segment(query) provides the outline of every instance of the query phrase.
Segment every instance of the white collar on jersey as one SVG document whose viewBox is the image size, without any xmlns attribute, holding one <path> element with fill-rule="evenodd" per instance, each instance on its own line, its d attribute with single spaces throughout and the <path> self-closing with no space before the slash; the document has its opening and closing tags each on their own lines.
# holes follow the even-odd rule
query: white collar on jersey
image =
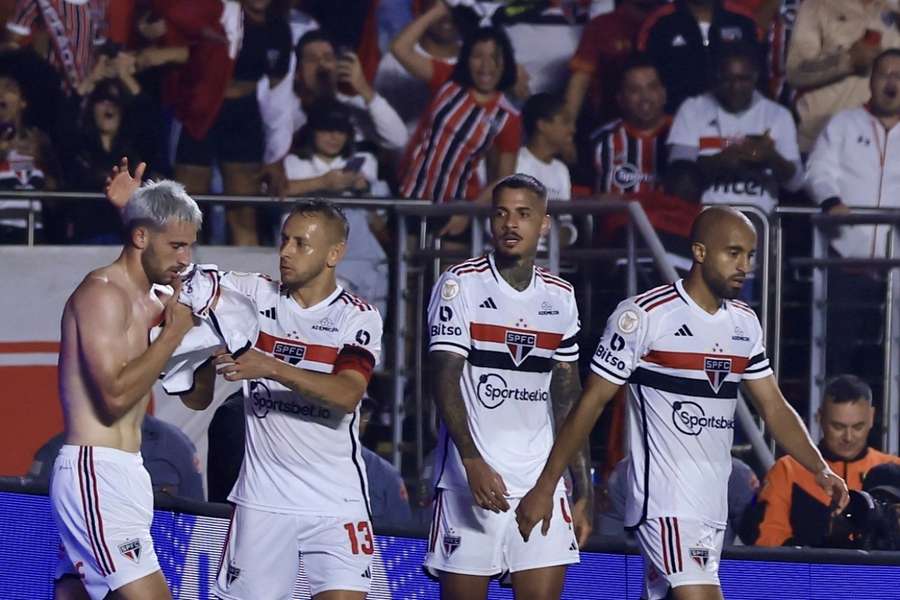
<svg viewBox="0 0 900 600">
<path fill-rule="evenodd" d="M 290 293 L 286 293 L 291 301 L 291 306 L 296 310 L 303 312 L 309 312 L 316 311 L 328 306 L 336 300 L 344 290 L 343 286 L 337 285 L 335 290 L 324 299 L 314 305 L 307 307 L 303 307 Z"/>
<path fill-rule="evenodd" d="M 678 293 L 690 307 L 696 311 L 699 315 L 706 320 L 713 321 L 724 317 L 727 313 L 727 306 L 725 301 L 723 300 L 717 312 L 713 314 L 711 314 L 697 304 L 694 300 L 684 288 L 683 284 L 684 280 L 679 278 L 674 284 Z"/>
<path fill-rule="evenodd" d="M 520 291 L 512 287 L 499 272 L 494 259 L 494 251 L 487 254 L 489 263 L 493 275 L 497 281 L 499 286 L 504 293 L 514 297 L 521 298 L 525 295 L 529 295 L 533 292 L 535 285 L 535 268 L 532 266 L 532 275 L 530 283 L 524 290 Z"/>
</svg>

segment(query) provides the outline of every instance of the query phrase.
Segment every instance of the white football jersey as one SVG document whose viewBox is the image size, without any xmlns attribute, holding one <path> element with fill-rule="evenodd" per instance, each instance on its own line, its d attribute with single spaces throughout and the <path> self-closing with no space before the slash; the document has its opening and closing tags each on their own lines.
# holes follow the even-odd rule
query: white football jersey
<svg viewBox="0 0 900 600">
<path fill-rule="evenodd" d="M 689 98 L 682 103 L 673 121 L 667 142 L 670 145 L 698 148 L 698 156 L 708 156 L 720 153 L 731 144 L 740 143 L 746 136 L 767 134 L 773 139 L 776 149 L 782 157 L 802 168 L 793 117 L 787 109 L 755 92 L 751 106 L 742 113 L 730 113 L 723 108 L 711 93 Z M 772 173 L 768 171 L 762 178 L 747 176 L 722 177 L 711 181 L 701 200 L 705 204 L 750 204 L 770 213 L 778 200 L 778 186 Z"/>
<path fill-rule="evenodd" d="M 730 475 L 735 406 L 741 380 L 763 378 L 772 374 L 763 344 L 761 327 L 754 311 L 742 301 L 726 300 L 715 314 L 710 314 L 696 304 L 678 281 L 622 301 L 609 319 L 591 364 L 592 372 L 618 385 L 629 384 L 628 424 L 630 451 L 627 458 L 626 526 L 633 527 L 650 518 L 677 517 L 700 519 L 725 527 L 727 517 L 727 483 Z"/>
<path fill-rule="evenodd" d="M 238 479 L 229 497 L 235 504 L 272 512 L 354 517 L 369 514 L 366 474 L 358 435 L 359 409 L 349 413 L 311 401 L 271 379 L 244 381 L 246 433 L 245 456 Z M 279 283 L 263 275 L 228 272 L 222 276 L 222 285 L 238 289 L 256 303 L 260 328 L 256 348 L 299 368 L 322 373 L 353 369 L 369 377 L 381 353 L 382 319 L 376 309 L 340 287 L 316 305 L 304 309 L 288 294 L 281 291 Z"/>
<path fill-rule="evenodd" d="M 511 497 L 521 497 L 533 486 L 549 454 L 554 438 L 549 389 L 554 361 L 577 362 L 579 322 L 573 290 L 569 283 L 536 266 L 530 285 L 521 292 L 509 285 L 497 271 L 492 253 L 460 263 L 446 271 L 433 289 L 428 311 L 430 339 L 429 352 L 451 352 L 467 358 L 459 383 L 473 439 L 484 460 L 502 476 Z M 440 488 L 468 490 L 467 478 L 457 449 L 443 424 L 435 456 L 435 485 Z"/>
</svg>

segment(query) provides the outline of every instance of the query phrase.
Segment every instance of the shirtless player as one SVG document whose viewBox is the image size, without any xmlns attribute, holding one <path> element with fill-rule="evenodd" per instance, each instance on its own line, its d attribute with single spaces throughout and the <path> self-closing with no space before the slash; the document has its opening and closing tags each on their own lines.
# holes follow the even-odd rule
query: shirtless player
<svg viewBox="0 0 900 600">
<path fill-rule="evenodd" d="M 179 272 L 188 264 L 201 220 L 200 209 L 177 182 L 165 181 L 145 185 L 133 193 L 122 214 L 127 237 L 121 254 L 113 263 L 89 273 L 68 300 L 63 313 L 59 365 L 59 388 L 65 423 L 65 442 L 54 464 L 50 494 L 54 515 L 66 553 L 57 572 L 56 598 L 85 598 L 85 589 L 90 599 L 171 599 L 149 535 L 154 508 L 151 481 L 140 456 L 141 428 L 152 386 L 186 332 L 194 325 L 190 309 L 175 301 L 180 287 Z M 154 284 L 174 285 L 176 294 L 163 300 L 150 288 Z M 147 331 L 162 320 L 165 324 L 162 334 L 150 345 Z M 138 183 L 143 169 L 140 165 L 136 174 Z"/>
</svg>

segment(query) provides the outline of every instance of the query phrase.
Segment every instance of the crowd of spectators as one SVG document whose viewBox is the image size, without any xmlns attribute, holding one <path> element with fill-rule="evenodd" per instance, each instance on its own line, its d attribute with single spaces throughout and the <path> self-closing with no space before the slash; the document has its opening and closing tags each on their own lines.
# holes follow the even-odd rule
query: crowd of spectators
<svg viewBox="0 0 900 600">
<path fill-rule="evenodd" d="M 751 204 L 766 213 L 786 201 L 844 214 L 860 207 L 900 207 L 900 9 L 892 0 L 553 0 L 509 5 L 468 0 L 190 0 L 8 0 L 0 4 L 7 17 L 0 52 L 0 190 L 100 191 L 109 167 L 125 155 L 132 164 L 148 161 L 147 176 L 174 176 L 191 192 L 282 197 L 309 195 L 427 199 L 437 203 L 488 200 L 492 182 L 517 170 L 539 177 L 555 200 L 610 194 L 640 200 L 676 265 L 688 265 L 687 228 L 703 203 Z M 49 243 L 116 243 L 118 214 L 103 203 L 17 199 L 0 200 L 0 244 L 25 241 L 28 210 L 37 216 L 38 237 Z M 796 517 L 823 513 L 816 500 L 788 491 L 794 467 L 783 459 L 772 470 L 756 505 L 754 480 L 739 467 L 741 501 L 735 512 L 760 516 L 759 543 L 810 542 Z M 823 408 L 823 451 L 848 465 L 875 455 L 863 446 L 841 455 L 835 431 L 857 428 L 839 415 L 859 408 L 866 436 L 871 426 L 871 395 L 857 379 L 845 377 L 830 385 Z M 229 205 L 224 215 L 227 237 L 205 240 L 251 246 L 274 241 L 282 211 Z M 347 256 L 384 264 L 381 242 L 390 232 L 378 214 L 350 211 L 353 235 Z M 835 233 L 832 249 L 842 256 L 885 256 L 888 228 L 857 226 Z M 862 298 L 877 298 L 885 285 L 877 276 L 837 271 L 834 290 Z M 580 239 L 572 219 L 562 220 L 562 244 L 610 242 L 624 237 L 624 221 L 611 218 L 597 226 L 594 239 Z M 433 232 L 451 241 L 467 234 L 469 219 L 454 216 Z M 839 333 L 858 327 L 853 312 L 833 310 L 828 328 Z M 386 273 L 370 268 L 372 302 L 386 297 Z M 840 362 L 845 353 L 831 352 L 830 373 L 855 368 Z M 406 495 L 402 482 L 384 498 Z M 210 480 L 210 498 L 224 487 Z"/>
<path fill-rule="evenodd" d="M 700 167 L 703 203 L 747 203 L 767 212 L 786 200 L 821 204 L 825 210 L 896 205 L 898 174 L 890 155 L 900 102 L 897 79 L 898 9 L 887 0 L 836 2 L 829 0 L 576 0 L 507 5 L 466 0 L 389 0 L 326 3 L 313 0 L 199 0 L 189 3 L 137 0 L 7 0 L 0 68 L 0 145 L 3 188 L 96 191 L 108 167 L 120 155 L 150 162 L 149 175 L 174 175 L 191 192 L 273 196 L 315 194 L 417 198 L 440 202 L 484 200 L 493 181 L 519 169 L 548 179 L 558 200 L 613 192 L 642 200 L 652 213 L 669 163 L 691 160 Z M 24 239 L 22 209 L 36 210 L 41 238 L 53 243 L 105 243 L 117 238 L 116 216 L 109 209 L 17 199 L 0 203 L 0 240 L 13 244 Z M 246 246 L 271 242 L 280 213 L 231 204 L 225 213 L 226 239 L 206 240 Z M 884 234 L 859 228 L 836 241 L 838 253 L 883 254 Z M 469 220 L 457 216 L 435 233 L 450 238 L 465 234 Z M 843 157 L 845 136 L 869 141 L 851 162 Z"/>
</svg>

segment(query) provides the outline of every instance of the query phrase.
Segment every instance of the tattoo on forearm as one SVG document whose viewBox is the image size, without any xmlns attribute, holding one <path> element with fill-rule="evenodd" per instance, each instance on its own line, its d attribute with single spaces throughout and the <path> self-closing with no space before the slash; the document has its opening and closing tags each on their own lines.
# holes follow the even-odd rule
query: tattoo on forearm
<svg viewBox="0 0 900 600">
<path fill-rule="evenodd" d="M 431 355 L 433 364 L 434 384 L 433 391 L 437 408 L 442 419 L 462 458 L 476 458 L 480 455 L 472 437 L 468 423 L 467 412 L 460 388 L 460 378 L 465 361 L 463 357 L 447 352 L 436 352 Z"/>
<path fill-rule="evenodd" d="M 554 366 L 551 379 L 550 390 L 556 432 L 558 433 L 569 413 L 581 395 L 582 390 L 580 377 L 577 362 L 557 362 Z M 583 497 L 592 495 L 592 489 L 590 473 L 590 443 L 587 439 L 583 446 L 572 460 L 569 466 L 573 482 L 574 497 L 576 501 Z"/>
</svg>

